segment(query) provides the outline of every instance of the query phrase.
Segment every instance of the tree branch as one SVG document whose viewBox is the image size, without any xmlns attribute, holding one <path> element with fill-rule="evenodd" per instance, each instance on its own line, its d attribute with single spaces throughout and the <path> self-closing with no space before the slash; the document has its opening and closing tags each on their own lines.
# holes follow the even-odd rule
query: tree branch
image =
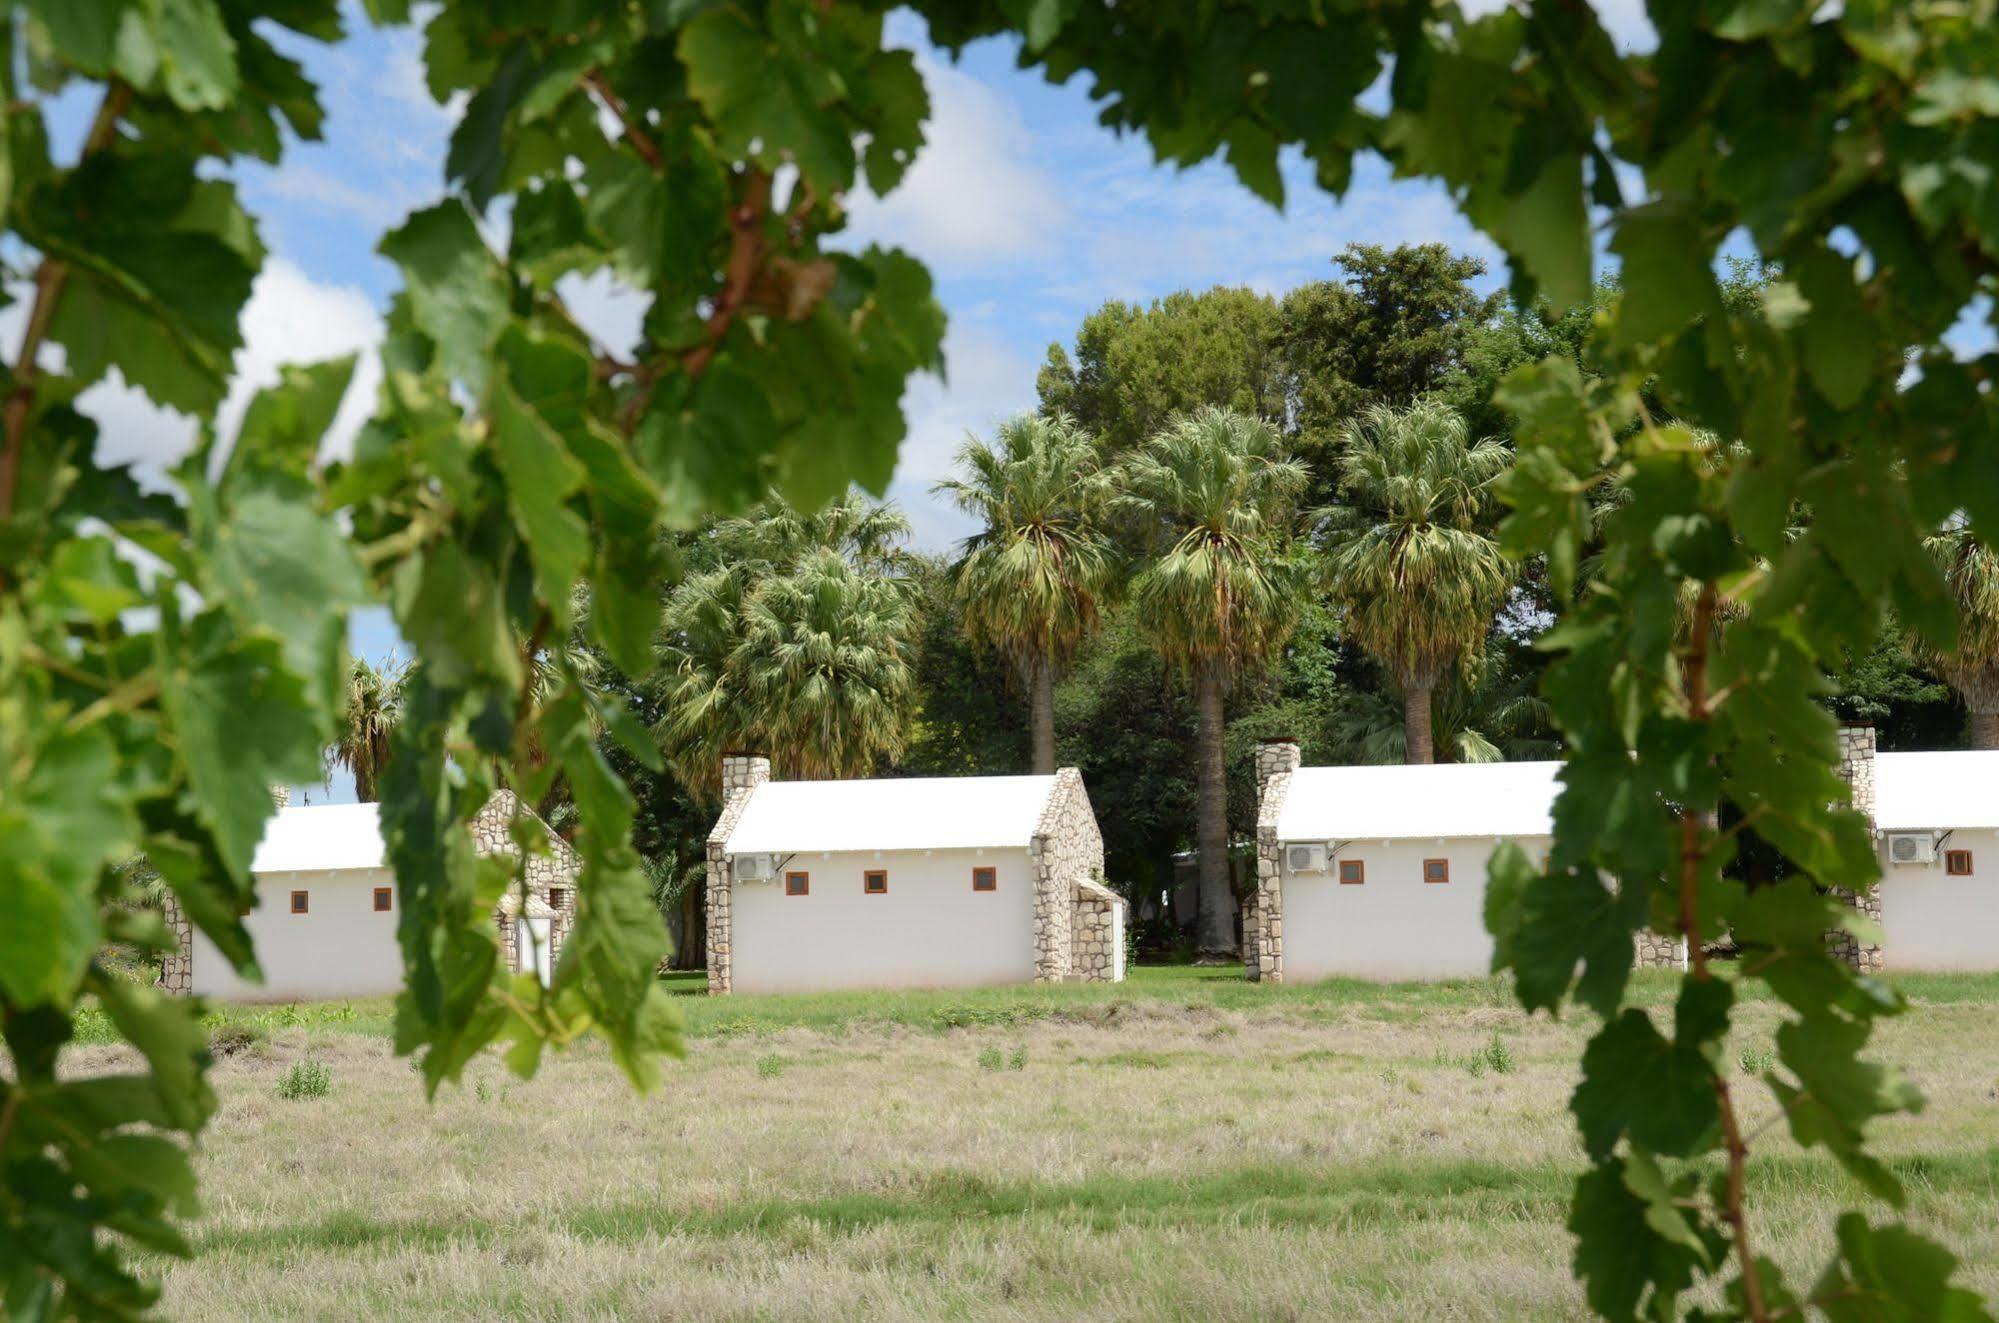
<svg viewBox="0 0 1999 1323">
<path fill-rule="evenodd" d="M 626 102 L 610 86 L 599 68 L 593 68 L 582 77 L 582 84 L 619 122 L 623 134 L 634 150 L 656 174 L 664 173 L 665 163 L 663 154 L 647 132 L 635 121 Z"/>
<path fill-rule="evenodd" d="M 1728 1080 L 1718 1070 L 1711 1075 L 1728 1161 L 1723 1216 L 1730 1228 L 1742 1278 L 1744 1305 L 1751 1323 L 1768 1323 L 1769 1317 L 1750 1240 L 1745 1209 L 1745 1178 L 1747 1149 Z M 1712 978 L 1703 946 L 1697 900 L 1700 866 L 1706 850 L 1700 813 L 1690 806 L 1681 809 L 1679 922 L 1688 945 L 1693 977 L 1703 982 Z M 1708 722 L 1712 711 L 1707 690 L 1709 655 L 1718 599 L 1713 584 L 1703 584 L 1695 606 L 1683 676 L 1689 718 L 1697 722 Z"/>
<path fill-rule="evenodd" d="M 47 334 L 69 270 L 66 263 L 44 255 L 34 278 L 34 296 L 13 371 L 13 386 L 0 413 L 0 426 L 4 426 L 4 449 L 0 449 L 0 520 L 12 515 L 17 495 L 20 464 L 26 443 L 27 427 L 34 401 L 39 352 Z M 120 80 L 108 86 L 83 147 L 82 159 L 105 149 L 115 136 L 117 125 L 133 96 L 131 87 Z"/>
</svg>

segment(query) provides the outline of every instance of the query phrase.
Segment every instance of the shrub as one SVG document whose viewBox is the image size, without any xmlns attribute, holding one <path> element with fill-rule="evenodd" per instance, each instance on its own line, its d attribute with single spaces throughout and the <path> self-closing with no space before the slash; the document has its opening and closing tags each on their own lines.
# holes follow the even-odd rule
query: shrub
<svg viewBox="0 0 1999 1323">
<path fill-rule="evenodd" d="M 1776 1055 L 1771 1049 L 1765 1048 L 1743 1049 L 1739 1059 L 1740 1068 L 1745 1075 L 1759 1076 L 1775 1065 Z"/>
<path fill-rule="evenodd" d="M 777 1054 L 767 1054 L 756 1061 L 756 1073 L 760 1079 L 773 1079 L 779 1077 L 787 1066 L 785 1060 Z"/>
<path fill-rule="evenodd" d="M 1016 1071 L 1023 1070 L 1027 1062 L 1027 1050 L 1023 1044 L 1015 1047 L 1009 1056 L 1007 1062 L 1008 1069 Z"/>
<path fill-rule="evenodd" d="M 326 1096 L 330 1092 L 331 1074 L 325 1063 L 315 1058 L 308 1057 L 292 1064 L 279 1079 L 277 1089 L 279 1097 L 286 1100 L 316 1099 Z"/>
<path fill-rule="evenodd" d="M 996 1072 L 1002 1070 L 1005 1064 L 1005 1058 L 1000 1048 L 996 1046 L 989 1046 L 981 1050 L 977 1059 L 979 1067 L 983 1070 L 990 1072 Z"/>
</svg>

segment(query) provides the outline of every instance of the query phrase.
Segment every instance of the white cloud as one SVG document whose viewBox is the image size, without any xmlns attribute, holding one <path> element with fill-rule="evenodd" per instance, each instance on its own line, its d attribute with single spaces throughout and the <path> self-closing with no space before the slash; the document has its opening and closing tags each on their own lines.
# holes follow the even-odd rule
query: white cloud
<svg viewBox="0 0 1999 1323">
<path fill-rule="evenodd" d="M 602 269 L 587 276 L 568 276 L 557 282 L 557 292 L 574 320 L 598 345 L 622 356 L 630 356 L 639 342 L 644 315 L 650 305 L 651 295 L 626 286 L 608 271 Z"/>
<path fill-rule="evenodd" d="M 232 436 L 255 390 L 276 383 L 281 365 L 316 362 L 356 351 L 361 355 L 353 379 L 320 453 L 326 459 L 350 454 L 354 436 L 372 410 L 381 369 L 374 350 L 382 338 L 382 318 L 366 295 L 354 287 L 317 283 L 287 258 L 270 258 L 258 278 L 240 322 L 245 346 L 236 353 L 234 379 L 217 418 L 223 436 Z M 78 406 L 100 425 L 100 459 L 107 463 L 133 463 L 142 481 L 154 487 L 164 486 L 163 473 L 191 449 L 197 432 L 193 419 L 159 407 L 115 375 L 83 392 Z"/>
<path fill-rule="evenodd" d="M 968 433 L 987 435 L 1003 420 L 1034 405 L 1037 363 L 1019 354 L 1003 337 L 972 319 L 955 320 L 945 342 L 948 378 L 916 377 L 905 394 L 904 409 L 910 426 L 899 455 L 892 495 L 903 505 L 911 520 L 915 544 L 924 550 L 945 550 L 972 530 L 970 523 L 947 502 L 930 494 L 929 486 L 952 471 L 952 458 Z"/>
<path fill-rule="evenodd" d="M 850 198 L 850 232 L 860 242 L 873 241 L 901 245 L 940 269 L 979 268 L 1040 252 L 1062 225 L 1067 210 L 1054 184 L 1037 159 L 1034 139 L 1012 99 L 964 72 L 922 53 L 916 60 L 930 93 L 932 113 L 925 129 L 926 143 L 900 185 L 883 200 L 859 188 Z"/>
</svg>

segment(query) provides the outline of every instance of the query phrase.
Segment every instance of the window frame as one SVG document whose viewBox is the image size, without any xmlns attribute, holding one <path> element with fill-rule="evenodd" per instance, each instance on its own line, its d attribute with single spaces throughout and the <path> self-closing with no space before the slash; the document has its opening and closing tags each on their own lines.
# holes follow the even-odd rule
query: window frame
<svg viewBox="0 0 1999 1323">
<path fill-rule="evenodd" d="M 1945 850 L 1945 872 L 1947 876 L 1958 877 L 1968 877 L 1974 874 L 1975 861 L 1972 850 L 1965 848 Z M 1962 867 L 1958 866 L 1961 861 Z"/>
<path fill-rule="evenodd" d="M 997 891 L 997 868 L 992 866 L 975 866 L 971 869 L 972 879 L 972 890 L 976 893 L 992 893 Z"/>
<path fill-rule="evenodd" d="M 806 896 L 810 894 L 810 876 L 808 871 L 786 870 L 784 877 L 784 894 L 788 897 Z M 792 885 L 795 878 L 799 883 L 798 888 L 794 890 Z"/>
<path fill-rule="evenodd" d="M 290 906 L 289 913 L 296 915 L 308 914 L 310 910 L 309 889 L 295 889 L 290 892 Z"/>
<path fill-rule="evenodd" d="M 552 909 L 561 910 L 568 904 L 570 896 L 570 889 L 565 886 L 550 886 L 547 890 L 547 902 Z"/>
<path fill-rule="evenodd" d="M 1450 883 L 1450 860 L 1446 857 L 1433 857 L 1422 860 L 1422 880 L 1426 885 L 1442 885 Z M 1432 865 L 1441 867 L 1441 876 L 1431 876 Z"/>
<path fill-rule="evenodd" d="M 373 892 L 373 912 L 393 912 L 393 887 L 374 887 Z"/>
<path fill-rule="evenodd" d="M 1361 859 L 1338 859 L 1336 874 L 1339 885 L 1365 885 L 1365 861 Z M 1353 876 L 1349 877 L 1348 872 L 1350 866 L 1353 871 Z"/>
<path fill-rule="evenodd" d="M 888 869 L 870 869 L 864 870 L 863 889 L 865 895 L 888 895 Z M 879 878 L 879 886 L 874 885 Z"/>
</svg>

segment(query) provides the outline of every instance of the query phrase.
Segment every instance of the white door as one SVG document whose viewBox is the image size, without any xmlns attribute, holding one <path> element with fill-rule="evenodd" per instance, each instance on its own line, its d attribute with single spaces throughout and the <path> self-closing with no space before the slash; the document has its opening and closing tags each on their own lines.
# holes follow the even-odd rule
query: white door
<svg viewBox="0 0 1999 1323">
<path fill-rule="evenodd" d="M 550 940 L 550 919 L 543 917 L 522 917 L 517 920 L 516 940 L 520 971 L 525 972 L 532 970 L 544 986 L 550 985 L 552 973 L 552 954 Z"/>
</svg>

